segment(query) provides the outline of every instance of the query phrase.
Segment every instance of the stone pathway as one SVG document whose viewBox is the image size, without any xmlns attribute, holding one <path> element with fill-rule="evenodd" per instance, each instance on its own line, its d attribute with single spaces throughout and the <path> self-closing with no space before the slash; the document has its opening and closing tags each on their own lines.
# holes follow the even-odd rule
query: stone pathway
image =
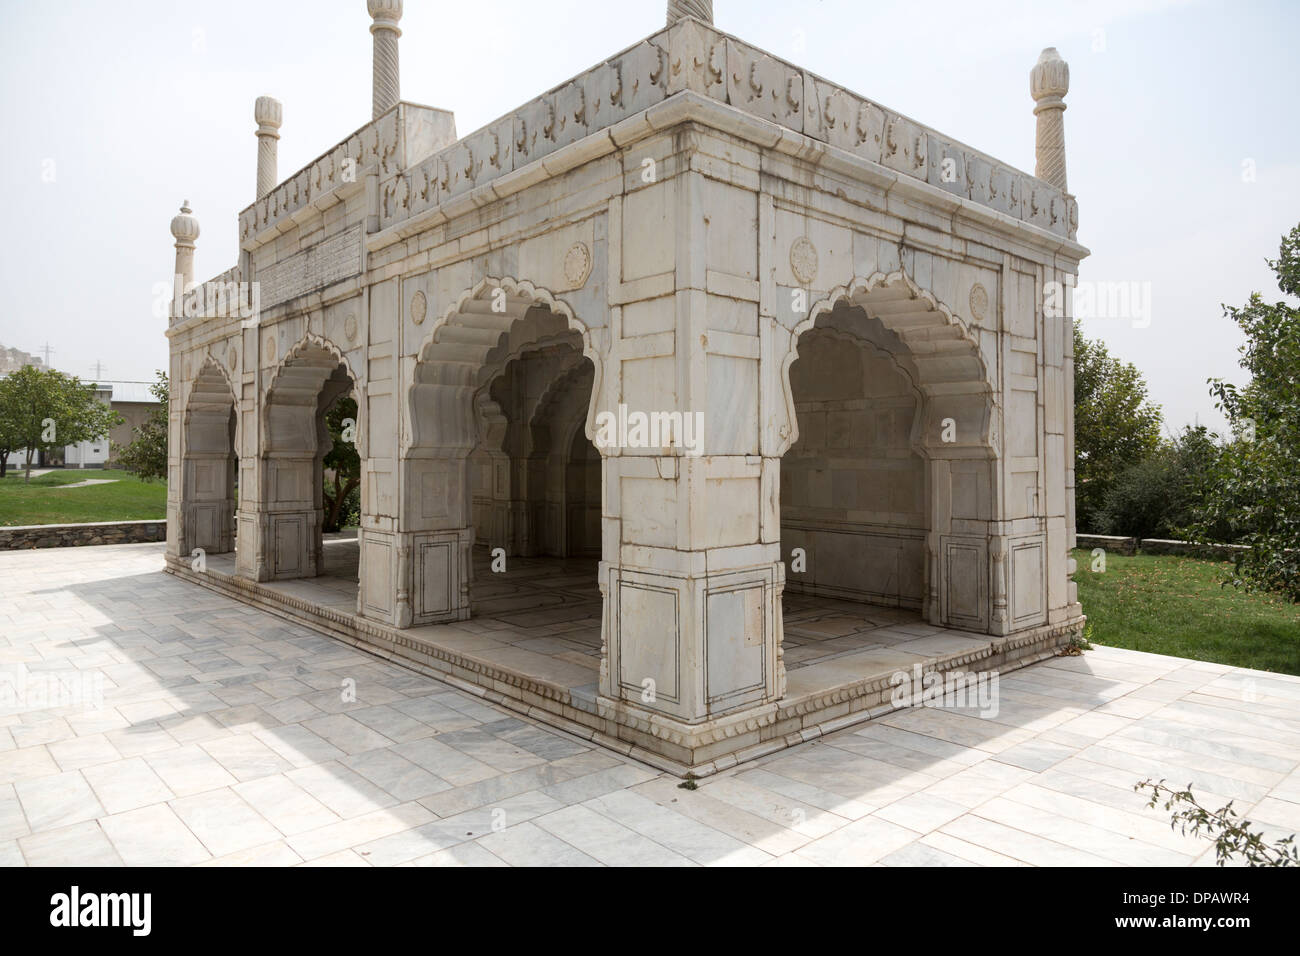
<svg viewBox="0 0 1300 956">
<path fill-rule="evenodd" d="M 1000 680 L 996 716 L 927 708 L 906 710 L 708 778 L 694 792 L 679 788 L 680 781 L 255 609 L 161 573 L 161 544 L 0 553 L 0 864 L 562 865 L 567 864 L 1214 865 L 1210 844 L 1171 832 L 1164 811 L 1148 810 L 1132 784 L 1150 776 L 1192 786 L 1213 807 L 1228 800 L 1274 837 L 1300 828 L 1300 679 L 1107 648 L 1014 671 Z"/>
<path fill-rule="evenodd" d="M 120 479 L 89 479 L 79 482 L 56 486 L 53 488 L 63 489 L 67 489 L 114 483 L 120 481 Z"/>
</svg>

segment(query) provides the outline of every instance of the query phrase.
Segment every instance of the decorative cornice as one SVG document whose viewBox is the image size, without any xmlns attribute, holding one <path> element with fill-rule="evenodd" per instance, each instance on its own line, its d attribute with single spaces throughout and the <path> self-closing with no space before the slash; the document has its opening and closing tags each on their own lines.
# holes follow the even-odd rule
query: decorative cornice
<svg viewBox="0 0 1300 956">
<path fill-rule="evenodd" d="M 719 30 L 691 16 L 678 21 L 476 131 L 424 157 L 409 157 L 401 168 L 381 168 L 381 233 L 441 208 L 444 220 L 558 174 L 560 168 L 536 163 L 583 142 L 578 154 L 602 155 L 663 126 L 655 111 L 683 93 L 758 121 L 764 144 L 820 165 L 829 150 L 855 158 L 862 176 L 869 170 L 919 184 L 1062 238 L 1073 238 L 1073 199 L 1051 185 Z M 396 108 L 365 127 L 272 192 L 268 198 L 240 214 L 240 237 L 246 248 L 278 220 L 307 205 L 307 200 L 287 186 L 303 178 L 321 190 L 336 188 L 339 157 L 349 157 L 369 171 L 382 160 L 379 141 L 395 140 L 391 152 L 398 153 Z M 476 200 L 465 204 L 456 201 L 473 192 Z"/>
</svg>

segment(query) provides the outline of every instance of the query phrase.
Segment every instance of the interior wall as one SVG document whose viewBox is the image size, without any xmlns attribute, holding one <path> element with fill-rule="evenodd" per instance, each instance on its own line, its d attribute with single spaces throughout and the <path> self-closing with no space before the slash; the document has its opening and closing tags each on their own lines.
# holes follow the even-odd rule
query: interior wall
<svg viewBox="0 0 1300 956">
<path fill-rule="evenodd" d="M 921 608 L 924 595 L 926 512 L 926 462 L 913 448 L 921 398 L 889 352 L 862 337 L 817 326 L 801 336 L 790 377 L 798 424 L 798 439 L 781 460 L 781 540 L 788 563 L 787 590 L 888 605 Z M 805 570 L 790 560 L 794 548 L 805 549 Z"/>
</svg>

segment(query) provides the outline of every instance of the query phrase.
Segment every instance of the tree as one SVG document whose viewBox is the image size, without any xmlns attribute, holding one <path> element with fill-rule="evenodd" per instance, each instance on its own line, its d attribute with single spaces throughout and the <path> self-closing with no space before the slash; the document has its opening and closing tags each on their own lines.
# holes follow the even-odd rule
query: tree
<svg viewBox="0 0 1300 956">
<path fill-rule="evenodd" d="M 1143 459 L 1122 470 L 1108 486 L 1096 518 L 1098 533 L 1145 538 L 1179 538 L 1194 520 L 1196 509 L 1206 490 L 1207 481 L 1217 466 L 1221 445 L 1219 438 L 1204 426 L 1189 426 L 1171 440 L 1162 442 L 1156 450 Z M 1218 528 L 1214 540 L 1225 540 L 1226 529 Z"/>
<path fill-rule="evenodd" d="M 10 404 L 12 399 L 6 386 L 7 378 L 0 378 L 0 480 L 6 476 L 9 456 L 21 447 L 21 441 L 17 427 L 18 421 L 16 416 L 10 413 Z"/>
<path fill-rule="evenodd" d="M 359 503 L 351 501 L 360 484 L 360 460 L 355 441 L 357 403 L 349 395 L 338 399 L 326 413 L 325 424 L 333 440 L 332 449 L 324 456 L 325 481 L 323 494 L 325 513 L 322 529 L 327 532 L 338 531 L 343 520 L 353 516 L 350 512 L 359 511 Z M 329 485 L 332 473 L 333 488 Z"/>
<path fill-rule="evenodd" d="M 1242 388 L 1218 379 L 1210 379 L 1210 390 L 1234 432 L 1199 510 L 1193 533 L 1207 540 L 1215 525 L 1226 525 L 1245 549 L 1235 554 L 1231 582 L 1246 589 L 1277 591 L 1300 603 L 1300 452 L 1300 309 L 1286 302 L 1265 303 L 1260 293 L 1253 293 L 1245 307 L 1223 306 L 1224 315 L 1236 323 L 1246 337 L 1239 364 L 1250 373 L 1250 382 Z M 1279 289 L 1293 299 L 1300 296 L 1300 228 L 1298 224 L 1281 242 L 1278 260 L 1265 260 L 1276 275 Z"/>
<path fill-rule="evenodd" d="M 1111 484 L 1124 469 L 1144 459 L 1159 447 L 1161 418 L 1160 407 L 1149 402 L 1146 384 L 1136 367 L 1111 356 L 1103 342 L 1085 338 L 1077 320 L 1074 324 L 1076 524 L 1081 530 L 1094 531 L 1098 528 L 1101 509 Z"/>
<path fill-rule="evenodd" d="M 169 395 L 169 383 L 167 373 L 157 370 L 155 383 L 149 389 L 161 405 L 152 411 L 145 423 L 133 429 L 134 439 L 127 445 L 113 444 L 115 462 L 144 481 L 166 480 L 168 463 Z"/>
<path fill-rule="evenodd" d="M 121 423 L 121 417 L 106 404 L 96 399 L 94 384 L 84 384 L 77 378 L 52 369 L 42 370 L 28 365 L 0 380 L 0 421 L 5 422 L 5 433 L 12 449 L 25 448 L 26 481 L 30 481 L 31 461 L 36 452 L 106 437 L 113 426 Z"/>
</svg>

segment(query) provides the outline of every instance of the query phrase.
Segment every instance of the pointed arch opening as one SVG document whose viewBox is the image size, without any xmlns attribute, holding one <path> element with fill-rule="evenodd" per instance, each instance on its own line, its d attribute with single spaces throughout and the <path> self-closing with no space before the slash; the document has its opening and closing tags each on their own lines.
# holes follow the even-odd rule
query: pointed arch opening
<svg viewBox="0 0 1300 956">
<path fill-rule="evenodd" d="M 238 492 L 238 420 L 236 394 L 226 370 L 209 354 L 189 387 L 182 420 L 184 453 L 182 463 L 180 552 L 191 557 L 198 548 L 205 554 L 229 553 L 235 549 L 235 520 Z"/>
<path fill-rule="evenodd" d="M 263 401 L 261 505 L 268 530 L 257 558 L 260 579 L 318 578 L 325 603 L 351 609 L 356 607 L 359 556 L 355 527 L 360 511 L 360 477 L 363 444 L 361 404 L 365 397 L 343 352 L 330 341 L 310 334 L 289 350 L 272 377 Z"/>
<path fill-rule="evenodd" d="M 844 629 L 858 616 L 893 624 L 921 623 L 979 629 L 987 619 L 976 612 L 987 605 L 987 568 L 973 543 L 985 536 L 993 515 L 995 402 L 977 331 L 900 272 L 857 281 L 833 291 L 793 331 L 783 377 L 790 426 L 781 464 L 780 524 L 783 556 L 787 557 L 787 630 L 798 643 L 801 620 L 812 617 L 818 601 L 849 602 L 869 608 L 845 613 Z M 953 614 L 953 587 L 961 589 L 965 617 Z"/>
<path fill-rule="evenodd" d="M 412 623 L 469 618 L 495 618 L 499 626 L 519 630 L 523 644 L 545 637 L 547 655 L 562 651 L 590 661 L 592 682 L 598 670 L 602 603 L 597 574 L 600 546 L 602 459 L 590 441 L 590 425 L 601 379 L 600 357 L 592 334 L 565 302 L 525 281 L 487 278 L 458 298 L 420 345 L 408 397 L 410 426 L 403 453 L 406 488 L 404 527 L 411 529 L 417 558 L 413 565 Z M 563 647 L 549 642 L 563 633 Z M 576 659 L 556 665 L 572 670 Z"/>
</svg>

